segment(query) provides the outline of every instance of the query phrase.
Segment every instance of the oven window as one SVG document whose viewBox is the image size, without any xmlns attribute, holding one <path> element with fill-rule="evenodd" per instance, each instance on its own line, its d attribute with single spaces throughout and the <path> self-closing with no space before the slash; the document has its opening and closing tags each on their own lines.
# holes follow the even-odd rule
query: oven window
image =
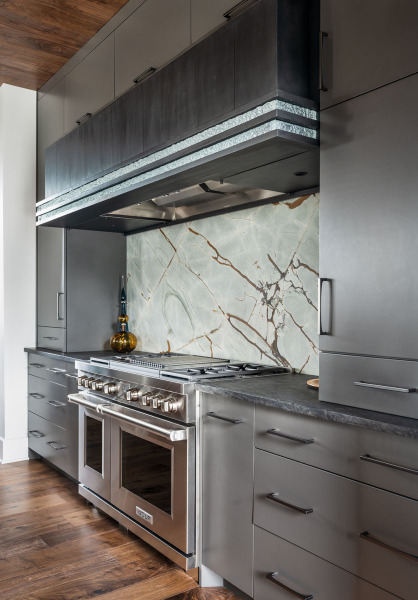
<svg viewBox="0 0 418 600">
<path fill-rule="evenodd" d="M 86 466 L 102 474 L 103 467 L 102 462 L 102 450 L 103 446 L 102 433 L 102 421 L 86 416 L 85 425 L 86 454 L 85 461 Z"/>
<path fill-rule="evenodd" d="M 166 513 L 171 514 L 171 489 L 172 485 L 171 478 L 171 450 L 158 445 L 126 432 L 122 431 L 121 449 L 122 487 L 145 500 Z"/>
</svg>

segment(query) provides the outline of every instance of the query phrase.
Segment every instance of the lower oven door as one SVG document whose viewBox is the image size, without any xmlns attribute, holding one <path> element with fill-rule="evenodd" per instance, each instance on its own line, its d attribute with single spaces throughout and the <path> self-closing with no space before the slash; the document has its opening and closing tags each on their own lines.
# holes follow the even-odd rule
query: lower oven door
<svg viewBox="0 0 418 600">
<path fill-rule="evenodd" d="M 187 427 L 159 418 L 119 407 L 104 407 L 103 411 L 112 414 L 111 423 L 112 454 L 111 459 L 111 503 L 142 525 L 186 554 L 195 553 L 195 426 Z M 128 415 L 129 421 L 124 419 Z"/>
<path fill-rule="evenodd" d="M 103 498 L 109 501 L 111 496 L 110 489 L 111 484 L 110 471 L 111 466 L 110 457 L 110 418 L 86 407 L 80 405 L 79 412 L 79 482 Z"/>
</svg>

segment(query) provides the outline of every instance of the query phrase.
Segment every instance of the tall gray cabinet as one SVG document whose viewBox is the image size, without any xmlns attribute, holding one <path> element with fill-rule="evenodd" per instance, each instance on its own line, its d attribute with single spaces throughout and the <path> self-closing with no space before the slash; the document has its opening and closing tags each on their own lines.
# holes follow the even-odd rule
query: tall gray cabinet
<svg viewBox="0 0 418 600">
<path fill-rule="evenodd" d="M 105 349 L 114 330 L 118 312 L 120 276 L 125 273 L 126 253 L 125 237 L 121 234 L 41 227 L 38 230 L 38 252 L 37 256 L 38 274 L 37 304 L 38 346 L 63 351 L 84 351 Z"/>
<path fill-rule="evenodd" d="M 418 280 L 415 273 L 415 258 L 418 248 L 415 224 L 418 219 L 418 205 L 416 201 L 418 148 L 416 137 L 418 126 L 418 46 L 411 36 L 409 21 L 416 21 L 417 4 L 385 0 L 375 13 L 378 33 L 385 32 L 384 41 L 376 32 L 370 38 L 366 24 L 371 22 L 370 3 L 324 1 L 322 7 L 322 24 L 330 28 L 324 42 L 323 81 L 328 90 L 322 92 L 321 113 L 320 310 L 320 399 L 411 417 L 418 418 L 418 323 L 415 313 L 415 299 L 418 293 Z M 355 43 L 349 26 L 342 30 L 341 21 L 348 3 L 356 15 L 365 17 L 364 21 L 357 19 L 358 36 Z M 378 55 L 369 49 L 370 44 L 385 44 L 384 53 Z M 330 72 L 327 57 L 330 42 L 334 52 Z M 344 69 L 349 55 L 351 68 Z"/>
</svg>

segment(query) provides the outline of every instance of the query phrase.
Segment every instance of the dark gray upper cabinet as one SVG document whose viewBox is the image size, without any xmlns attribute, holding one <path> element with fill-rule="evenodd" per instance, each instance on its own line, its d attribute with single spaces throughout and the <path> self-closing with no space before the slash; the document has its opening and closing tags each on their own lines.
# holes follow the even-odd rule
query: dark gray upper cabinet
<svg viewBox="0 0 418 600">
<path fill-rule="evenodd" d="M 320 269 L 321 277 L 331 279 L 331 285 L 324 283 L 322 297 L 322 328 L 331 335 L 320 335 L 320 349 L 324 351 L 413 359 L 418 359 L 418 320 L 416 316 L 416 299 L 418 295 L 418 279 L 416 275 L 418 204 L 416 197 L 418 182 L 418 148 L 416 136 L 418 129 L 418 75 L 414 75 L 321 112 L 321 162 Z"/>
<path fill-rule="evenodd" d="M 316 63 L 317 40 L 312 38 L 318 31 L 316 0 L 263 0 L 256 3 L 234 20 L 235 26 L 235 106 L 239 107 L 276 90 L 283 96 L 298 96 L 302 98 L 316 100 L 318 95 L 316 75 L 317 68 Z"/>
<path fill-rule="evenodd" d="M 198 54 L 199 66 L 198 111 L 199 125 L 234 110 L 234 27 L 232 23 L 220 29 L 205 40 L 199 46 Z"/>
<path fill-rule="evenodd" d="M 138 9 L 119 26 L 115 32 L 115 91 L 117 97 L 131 87 L 135 78 L 150 67 L 159 68 L 166 64 L 190 46 L 190 0 L 147 0 Z"/>
<path fill-rule="evenodd" d="M 64 80 L 61 80 L 45 95 L 38 101 L 37 106 L 37 199 L 42 200 L 45 196 L 45 150 L 64 135 Z M 48 173 L 47 178 L 54 175 L 52 173 Z"/>
<path fill-rule="evenodd" d="M 143 83 L 144 95 L 144 149 L 148 150 L 188 131 L 198 125 L 198 48 L 193 48 L 168 65 Z"/>
<path fill-rule="evenodd" d="M 224 13 L 228 11 L 238 3 L 237 0 L 210 0 L 210 3 L 206 0 L 191 0 L 191 28 L 192 44 L 201 39 L 218 26 L 222 25 L 225 21 Z M 248 4 L 252 1 L 249 0 Z"/>
<path fill-rule="evenodd" d="M 414 73 L 418 72 L 418 45 L 417 41 L 418 3 L 410 0 L 321 0 L 321 30 L 327 33 L 328 37 L 324 39 L 323 72 L 324 86 L 329 90 L 321 92 L 321 108 L 326 108 Z"/>
<path fill-rule="evenodd" d="M 64 124 L 66 133 L 77 127 L 77 120 L 88 112 L 92 114 L 114 99 L 114 34 L 111 34 L 65 77 Z"/>
</svg>

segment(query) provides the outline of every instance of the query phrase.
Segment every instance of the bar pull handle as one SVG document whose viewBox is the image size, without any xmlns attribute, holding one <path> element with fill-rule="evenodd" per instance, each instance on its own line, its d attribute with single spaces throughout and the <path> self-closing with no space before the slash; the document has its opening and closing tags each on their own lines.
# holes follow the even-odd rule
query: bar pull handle
<svg viewBox="0 0 418 600">
<path fill-rule="evenodd" d="M 306 595 L 298 592 L 287 586 L 275 578 L 280 573 L 276 572 L 271 572 L 266 574 L 266 579 L 288 592 L 290 594 L 302 600 L 313 600 L 313 595 L 311 594 Z"/>
<path fill-rule="evenodd" d="M 411 554 L 399 549 L 387 544 L 376 538 L 367 531 L 358 534 L 360 538 L 370 542 L 379 546 L 394 553 L 395 553 L 415 562 L 418 562 L 418 556 Z"/>
<path fill-rule="evenodd" d="M 238 424 L 243 423 L 243 419 L 236 419 L 220 416 L 222 415 L 218 415 L 214 412 L 209 412 L 208 411 L 207 416 L 217 419 L 233 424 Z"/>
<path fill-rule="evenodd" d="M 384 385 L 361 381 L 354 381 L 354 385 L 361 387 L 371 388 L 395 392 L 406 393 L 412 393 L 417 391 L 416 388 L 409 388 L 393 386 Z"/>
<path fill-rule="evenodd" d="M 45 398 L 45 396 L 39 393 L 29 393 L 29 397 L 30 396 L 36 399 L 40 399 Z"/>
<path fill-rule="evenodd" d="M 78 376 L 73 374 L 66 373 L 65 376 L 69 378 L 77 380 L 78 378 Z"/>
<path fill-rule="evenodd" d="M 305 514 L 309 514 L 313 513 L 313 509 L 311 508 L 303 508 L 280 499 L 278 494 L 277 492 L 275 493 L 270 493 L 266 495 L 266 498 L 286 507 L 287 507 L 301 513 Z"/>
<path fill-rule="evenodd" d="M 36 368 L 44 368 L 45 366 L 45 365 L 38 363 L 29 363 L 29 366 Z"/>
<path fill-rule="evenodd" d="M 57 292 L 57 320 L 59 321 L 63 321 L 64 319 L 60 314 L 60 297 L 65 295 L 61 292 Z"/>
<path fill-rule="evenodd" d="M 44 437 L 44 434 L 43 434 L 37 430 L 29 430 L 28 433 L 33 436 L 33 437 L 38 438 Z"/>
<path fill-rule="evenodd" d="M 239 2 L 231 8 L 224 13 L 223 12 L 223 17 L 228 20 L 229 20 L 234 12 L 235 12 L 245 4 L 249 1 L 247 0 L 242 0 Z"/>
<path fill-rule="evenodd" d="M 52 373 L 57 374 L 61 373 L 65 373 L 65 369 L 61 369 L 56 367 L 54 368 L 46 368 L 46 370 Z"/>
<path fill-rule="evenodd" d="M 47 403 L 54 407 L 64 407 L 65 405 L 66 404 L 50 400 L 47 400 Z"/>
<path fill-rule="evenodd" d="M 79 125 L 86 121 L 92 117 L 92 113 L 87 112 L 84 114 L 75 121 L 77 125 Z"/>
<path fill-rule="evenodd" d="M 267 434 L 274 435 L 281 438 L 304 444 L 311 444 L 315 443 L 315 439 L 311 439 L 301 438 L 282 433 L 279 430 L 275 429 L 270 429 L 266 431 Z"/>
<path fill-rule="evenodd" d="M 143 81 L 153 74 L 154 72 L 155 74 L 156 68 L 154 67 L 150 67 L 144 71 L 136 77 L 133 80 L 133 84 L 137 84 Z"/>
<path fill-rule="evenodd" d="M 60 339 L 58 337 L 50 336 L 43 336 L 42 339 L 56 340 Z M 47 370 L 49 370 L 48 368 Z"/>
<path fill-rule="evenodd" d="M 329 299 L 331 303 L 332 280 L 328 278 L 319 278 L 318 299 L 318 331 L 319 335 L 331 335 L 331 305 L 329 302 L 329 322 L 327 331 L 322 327 L 322 299 L 323 287 L 324 283 L 327 283 L 329 287 Z"/>
<path fill-rule="evenodd" d="M 61 450 L 66 448 L 66 446 L 53 441 L 49 441 L 51 442 L 47 442 L 47 446 L 48 445 L 54 449 L 55 451 Z"/>
<path fill-rule="evenodd" d="M 320 30 L 319 47 L 319 90 L 327 93 L 328 89 L 324 84 L 324 64 L 323 66 L 324 58 L 324 39 L 328 37 L 328 33 Z"/>
<path fill-rule="evenodd" d="M 397 470 L 415 475 L 418 475 L 418 469 L 409 468 L 404 466 L 389 462 L 378 459 L 367 454 L 360 456 L 360 460 L 383 466 Z"/>
</svg>

